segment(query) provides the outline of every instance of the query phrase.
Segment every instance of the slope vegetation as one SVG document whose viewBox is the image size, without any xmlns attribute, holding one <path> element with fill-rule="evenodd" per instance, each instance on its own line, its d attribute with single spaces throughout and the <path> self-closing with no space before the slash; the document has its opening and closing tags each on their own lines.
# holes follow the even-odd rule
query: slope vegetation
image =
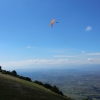
<svg viewBox="0 0 100 100">
<path fill-rule="evenodd" d="M 20 79 L 16 77 L 4 74 L 3 75 L 0 71 L 0 100 L 71 100 L 70 98 L 63 96 L 62 96 L 51 91 L 47 89 L 40 85 L 36 84 L 32 82 L 27 81 L 22 79 Z"/>
</svg>

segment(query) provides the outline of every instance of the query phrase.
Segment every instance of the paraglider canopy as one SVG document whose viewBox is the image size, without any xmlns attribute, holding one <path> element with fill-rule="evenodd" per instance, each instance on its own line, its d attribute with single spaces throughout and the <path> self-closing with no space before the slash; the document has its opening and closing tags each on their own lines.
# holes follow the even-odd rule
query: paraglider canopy
<svg viewBox="0 0 100 100">
<path fill-rule="evenodd" d="M 53 19 L 50 23 L 51 28 L 52 27 L 55 21 L 55 19 Z"/>
</svg>

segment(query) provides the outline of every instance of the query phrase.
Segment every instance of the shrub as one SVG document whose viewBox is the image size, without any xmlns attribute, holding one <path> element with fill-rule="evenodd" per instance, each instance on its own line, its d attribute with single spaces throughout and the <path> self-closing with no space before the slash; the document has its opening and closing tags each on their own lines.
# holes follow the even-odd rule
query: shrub
<svg viewBox="0 0 100 100">
<path fill-rule="evenodd" d="M 43 86 L 43 83 L 39 81 L 35 80 L 34 83 L 38 84 Z"/>
<path fill-rule="evenodd" d="M 13 69 L 12 74 L 13 76 L 17 76 L 17 72 L 14 70 Z"/>
<path fill-rule="evenodd" d="M 52 86 L 50 84 L 46 83 L 45 82 L 44 87 L 45 87 L 49 89 L 52 89 Z"/>
<path fill-rule="evenodd" d="M 59 88 L 54 85 L 52 88 L 52 91 L 59 94 Z"/>
<path fill-rule="evenodd" d="M 7 71 L 6 70 L 2 70 L 3 75 L 4 74 L 7 74 Z"/>
</svg>

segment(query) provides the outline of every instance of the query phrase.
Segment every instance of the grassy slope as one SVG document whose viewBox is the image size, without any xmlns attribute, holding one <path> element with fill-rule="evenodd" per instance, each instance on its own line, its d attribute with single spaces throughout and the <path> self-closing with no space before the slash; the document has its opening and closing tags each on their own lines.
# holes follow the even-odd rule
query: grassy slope
<svg viewBox="0 0 100 100">
<path fill-rule="evenodd" d="M 64 97 L 52 92 L 49 90 L 37 84 L 23 80 L 12 76 L 7 75 L 0 73 L 0 100 L 69 100 L 68 98 Z"/>
</svg>

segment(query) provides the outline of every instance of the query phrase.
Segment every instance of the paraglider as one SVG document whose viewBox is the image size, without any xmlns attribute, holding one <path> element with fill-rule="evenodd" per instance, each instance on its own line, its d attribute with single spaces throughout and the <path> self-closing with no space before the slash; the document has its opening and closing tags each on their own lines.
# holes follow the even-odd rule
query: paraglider
<svg viewBox="0 0 100 100">
<path fill-rule="evenodd" d="M 55 22 L 55 19 L 53 19 L 50 23 L 50 27 L 52 27 Z M 58 23 L 57 21 L 56 23 Z"/>
<path fill-rule="evenodd" d="M 53 19 L 50 23 L 51 28 L 52 27 L 55 21 L 55 19 Z"/>
</svg>

